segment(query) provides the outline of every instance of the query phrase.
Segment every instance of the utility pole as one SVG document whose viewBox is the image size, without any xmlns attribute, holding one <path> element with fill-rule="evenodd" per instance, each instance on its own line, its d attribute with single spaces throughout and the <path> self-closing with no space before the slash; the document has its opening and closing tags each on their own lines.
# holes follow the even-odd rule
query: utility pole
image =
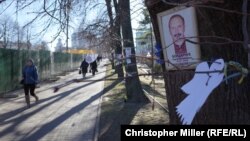
<svg viewBox="0 0 250 141">
<path fill-rule="evenodd" d="M 68 47 L 70 46 L 68 46 L 69 32 L 69 21 L 70 7 L 71 5 L 70 0 L 67 0 L 66 11 L 66 50 L 68 53 Z"/>
<path fill-rule="evenodd" d="M 150 27 L 150 38 L 151 42 L 150 40 L 151 44 L 151 51 L 152 63 L 151 61 L 152 65 L 151 72 L 153 74 L 154 71 L 154 51 L 153 38 L 153 34 L 152 27 L 151 23 L 149 23 Z M 152 81 L 154 85 L 154 75 L 153 75 L 152 76 Z"/>
<path fill-rule="evenodd" d="M 19 51 L 20 49 L 20 45 L 19 41 L 20 39 L 19 34 L 19 30 L 18 17 L 18 3 L 19 5 L 18 0 L 16 2 L 16 19 L 17 33 L 17 47 Z"/>
</svg>

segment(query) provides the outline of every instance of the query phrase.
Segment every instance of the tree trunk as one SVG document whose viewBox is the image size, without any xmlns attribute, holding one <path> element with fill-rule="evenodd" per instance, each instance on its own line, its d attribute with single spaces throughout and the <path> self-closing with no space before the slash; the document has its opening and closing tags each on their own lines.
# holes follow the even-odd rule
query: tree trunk
<svg viewBox="0 0 250 141">
<path fill-rule="evenodd" d="M 122 50 L 121 41 L 119 39 L 121 38 L 120 31 L 120 24 L 119 19 L 120 13 L 119 15 L 119 10 L 115 10 L 116 12 L 116 19 L 114 23 L 112 8 L 111 4 L 111 0 L 105 0 L 106 2 L 106 3 L 108 14 L 110 21 L 111 37 L 113 37 L 111 42 L 113 43 L 111 43 L 114 47 L 115 45 L 115 56 L 113 56 L 114 54 L 111 56 L 116 57 L 117 55 L 118 54 L 122 54 Z M 122 63 L 118 63 L 117 65 L 116 63 L 115 69 L 117 73 L 120 78 L 124 77 Z M 114 58 L 112 60 L 112 65 L 114 62 Z M 117 0 L 114 0 L 114 4 L 116 1 Z M 113 70 L 113 64 L 112 68 Z M 115 60 L 116 59 L 118 58 L 115 58 Z M 116 4 L 115 6 L 117 6 Z"/>
<path fill-rule="evenodd" d="M 236 83 L 239 78 L 231 79 L 227 85 L 223 83 L 211 93 L 207 100 L 195 117 L 192 124 L 250 124 L 250 97 L 249 93 L 250 89 L 250 77 L 248 75 L 241 85 Z M 243 41 L 242 30 L 242 15 L 238 14 L 201 7 L 197 6 L 196 8 L 199 36 L 217 36 L 229 38 L 238 41 Z M 163 69 L 166 75 L 164 75 L 165 85 L 170 117 L 170 124 L 180 124 L 180 120 L 176 113 L 176 106 L 187 96 L 180 89 L 184 84 L 191 80 L 194 74 L 194 70 L 171 71 L 167 72 L 163 64 Z M 245 67 L 247 66 L 247 53 L 242 44 L 235 44 L 231 43 L 223 45 L 207 44 L 201 44 L 201 52 L 202 60 L 211 61 L 211 59 L 222 58 L 227 62 L 231 60 L 239 62 Z M 151 16 L 157 43 L 161 44 L 159 29 L 157 18 L 157 13 L 173 8 L 173 6 L 168 5 L 160 1 L 150 0 L 146 0 L 146 4 Z M 238 1 L 224 0 L 223 3 L 210 2 L 205 4 L 208 6 L 212 6 L 237 11 L 241 11 L 242 1 Z M 209 42 L 221 42 L 221 40 L 212 40 L 208 38 L 200 38 L 200 43 Z"/>
<path fill-rule="evenodd" d="M 143 93 L 140 81 L 138 75 L 137 77 L 138 72 L 136 64 L 136 58 L 134 57 L 131 58 L 131 63 L 126 65 L 126 71 L 127 75 L 126 82 L 126 86 L 128 101 L 133 102 L 146 102 L 147 100 L 144 94 Z M 132 30 L 130 12 L 130 0 L 121 0 L 120 3 L 120 9 L 122 13 L 121 18 L 122 31 L 123 43 L 124 48 L 129 47 L 131 47 L 131 54 L 135 54 L 135 51 L 134 47 Z M 130 76 L 132 77 L 127 77 Z"/>
<path fill-rule="evenodd" d="M 111 0 L 105 0 L 107 8 L 108 15 L 110 22 L 109 20 L 110 26 L 111 27 L 113 27 L 114 22 L 113 17 L 112 8 L 111 4 Z"/>
<path fill-rule="evenodd" d="M 115 61 L 115 59 L 113 51 L 111 54 L 111 63 L 112 69 L 115 69 L 114 59 Z"/>
<path fill-rule="evenodd" d="M 112 8 L 111 4 L 111 0 L 105 0 L 108 13 L 109 19 L 110 29 L 112 30 L 114 22 L 113 17 Z M 112 69 L 115 69 L 115 65 L 114 61 L 115 61 L 114 53 L 112 50 L 111 54 L 111 58 L 110 62 L 111 60 Z M 114 41 L 111 41 L 111 46 L 113 42 Z M 112 34 L 112 31 L 111 32 Z"/>
<path fill-rule="evenodd" d="M 115 53 L 118 55 L 122 55 L 122 51 L 121 38 L 121 32 L 120 30 L 121 24 L 120 20 L 121 12 L 119 9 L 119 5 L 116 0 L 113 0 L 114 5 L 116 14 L 116 19 L 114 23 L 114 29 L 113 27 L 114 33 L 114 39 L 116 50 L 115 48 Z M 124 76 L 123 68 L 123 64 L 122 62 L 124 61 L 119 61 L 119 64 L 116 65 L 116 71 L 118 75 L 119 78 L 123 78 Z"/>
<path fill-rule="evenodd" d="M 6 21 L 4 21 L 3 28 L 3 48 L 7 48 L 8 44 L 9 41 L 7 40 L 9 40 L 8 37 L 7 33 L 8 35 L 7 30 L 7 26 L 8 26 Z M 9 30 L 9 32 L 10 32 L 10 31 Z"/>
</svg>

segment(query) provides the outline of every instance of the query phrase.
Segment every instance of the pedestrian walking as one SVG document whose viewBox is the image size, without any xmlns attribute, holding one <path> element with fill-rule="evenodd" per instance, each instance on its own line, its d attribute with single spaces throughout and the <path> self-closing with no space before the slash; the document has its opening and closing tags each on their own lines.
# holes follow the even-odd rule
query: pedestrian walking
<svg viewBox="0 0 250 141">
<path fill-rule="evenodd" d="M 89 64 L 87 63 L 85 59 L 84 59 L 81 64 L 80 67 L 81 72 L 84 79 L 86 76 L 87 71 L 88 73 L 88 68 Z"/>
<path fill-rule="evenodd" d="M 24 68 L 23 67 L 22 76 L 23 78 L 22 79 L 24 87 L 25 98 L 27 105 L 28 108 L 30 108 L 30 95 L 34 97 L 36 101 L 36 103 L 39 99 L 37 95 L 35 93 L 35 89 L 38 82 L 38 75 L 36 66 L 35 66 L 33 61 L 32 59 L 28 59 Z"/>
<path fill-rule="evenodd" d="M 90 64 L 91 68 L 92 75 L 94 76 L 96 71 L 97 72 L 98 72 L 97 68 L 97 64 L 96 60 L 94 61 Z"/>
<path fill-rule="evenodd" d="M 97 61 L 98 63 L 102 61 L 102 56 L 100 55 L 97 56 Z"/>
</svg>

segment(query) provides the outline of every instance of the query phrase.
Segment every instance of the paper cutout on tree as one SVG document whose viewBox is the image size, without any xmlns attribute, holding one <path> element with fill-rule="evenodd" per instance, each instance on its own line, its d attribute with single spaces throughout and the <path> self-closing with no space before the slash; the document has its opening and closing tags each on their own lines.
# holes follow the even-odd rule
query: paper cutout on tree
<svg viewBox="0 0 250 141">
<path fill-rule="evenodd" d="M 217 72 L 214 71 L 222 71 L 224 67 L 224 60 L 222 59 L 217 59 L 209 68 L 209 66 L 207 62 L 203 62 L 199 64 L 196 68 L 195 72 L 199 72 L 199 73 L 195 73 L 194 77 L 186 84 L 180 89 L 187 94 L 187 97 L 177 106 L 176 107 L 176 111 L 178 115 L 181 119 L 182 124 L 190 125 L 192 122 L 196 114 L 204 104 L 208 97 L 215 88 L 222 82 L 225 73 Z M 212 72 L 210 73 L 200 73 L 201 72 Z"/>
</svg>

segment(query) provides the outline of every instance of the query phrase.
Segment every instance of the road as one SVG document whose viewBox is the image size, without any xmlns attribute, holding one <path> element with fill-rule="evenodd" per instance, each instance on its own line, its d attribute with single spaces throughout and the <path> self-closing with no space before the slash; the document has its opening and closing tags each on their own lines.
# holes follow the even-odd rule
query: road
<svg viewBox="0 0 250 141">
<path fill-rule="evenodd" d="M 68 74 L 56 82 L 48 84 L 44 84 L 36 90 L 40 99 L 38 103 L 35 103 L 35 98 L 31 98 L 32 107 L 27 109 L 22 90 L 15 93 L 20 93 L 20 97 L 9 99 L 0 99 L 0 141 L 94 141 L 98 127 L 98 120 L 99 106 L 103 89 L 104 83 L 103 81 L 92 82 L 94 81 L 73 83 L 67 86 L 62 88 L 57 92 L 53 94 L 53 87 L 75 78 L 80 79 L 81 77 L 77 71 Z M 93 80 L 105 77 L 105 67 L 103 67 L 104 61 L 99 65 L 99 72 L 92 78 L 91 73 L 87 74 L 87 80 Z"/>
</svg>

